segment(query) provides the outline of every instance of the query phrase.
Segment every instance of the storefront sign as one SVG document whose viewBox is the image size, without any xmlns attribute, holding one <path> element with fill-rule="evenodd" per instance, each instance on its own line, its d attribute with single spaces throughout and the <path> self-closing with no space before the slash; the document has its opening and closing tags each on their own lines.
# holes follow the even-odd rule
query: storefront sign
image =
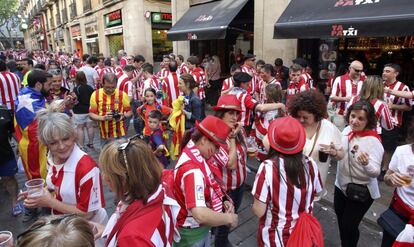
<svg viewBox="0 0 414 247">
<path fill-rule="evenodd" d="M 109 13 L 105 15 L 104 14 L 104 19 L 105 27 L 108 28 L 110 27 L 122 25 L 122 13 L 121 9 L 114 11 Z"/>
<path fill-rule="evenodd" d="M 89 39 L 85 39 L 85 43 L 95 43 L 97 40 L 97 38 L 87 38 Z"/>
<path fill-rule="evenodd" d="M 369 4 L 379 3 L 381 1 L 379 0 L 337 0 L 335 4 L 335 7 L 349 6 L 353 6 Z"/>
<path fill-rule="evenodd" d="M 80 36 L 81 36 L 81 34 L 80 25 L 75 25 L 77 26 L 72 26 L 71 29 L 72 38 L 74 38 Z"/>
<path fill-rule="evenodd" d="M 105 35 L 109 35 L 118 34 L 123 32 L 123 27 L 117 27 L 113 28 L 105 29 L 104 32 Z"/>
<path fill-rule="evenodd" d="M 152 17 L 151 19 L 152 23 L 161 23 L 172 24 L 172 14 L 170 13 L 162 13 L 154 12 L 153 14 L 152 12 Z"/>
<path fill-rule="evenodd" d="M 197 22 L 204 22 L 211 21 L 213 18 L 214 17 L 210 15 L 206 16 L 208 15 L 201 15 L 194 21 Z"/>
<path fill-rule="evenodd" d="M 187 39 L 190 40 L 197 40 L 198 38 L 196 34 L 188 33 L 187 35 Z"/>
<path fill-rule="evenodd" d="M 334 37 L 354 37 L 358 35 L 358 30 L 352 27 L 352 26 L 346 29 L 341 25 L 332 25 L 331 36 Z"/>
<path fill-rule="evenodd" d="M 96 35 L 98 34 L 97 25 L 96 23 L 91 23 L 86 25 L 85 26 L 85 30 L 86 36 L 91 36 Z"/>
</svg>

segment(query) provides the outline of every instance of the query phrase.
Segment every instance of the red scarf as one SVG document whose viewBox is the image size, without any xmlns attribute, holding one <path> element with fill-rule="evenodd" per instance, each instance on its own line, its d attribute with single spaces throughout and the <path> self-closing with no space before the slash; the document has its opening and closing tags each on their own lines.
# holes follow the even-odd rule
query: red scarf
<svg viewBox="0 0 414 247">
<path fill-rule="evenodd" d="M 210 205 L 213 210 L 217 212 L 222 212 L 223 203 L 222 202 L 223 193 L 219 184 L 213 177 L 208 176 L 206 169 L 207 163 L 203 157 L 201 156 L 200 152 L 194 142 L 190 141 L 185 147 L 182 152 L 186 154 L 190 158 L 193 163 L 197 164 L 198 167 L 202 172 L 205 178 L 207 188 L 211 189 Z"/>
<path fill-rule="evenodd" d="M 118 235 L 127 224 L 132 221 L 152 211 L 157 210 L 160 216 L 162 215 L 162 205 L 164 197 L 164 191 L 161 191 L 157 197 L 146 204 L 144 204 L 142 200 L 136 200 L 132 202 L 122 214 L 116 223 L 108 237 L 105 244 L 106 247 L 110 243 L 112 238 L 118 233 Z M 151 227 L 155 228 L 159 221 L 154 220 L 148 223 L 147 227 Z"/>
<path fill-rule="evenodd" d="M 376 131 L 372 130 L 364 130 L 360 131 L 351 131 L 348 135 L 348 139 L 349 143 L 354 137 L 364 137 L 371 136 L 376 138 L 381 142 L 382 142 L 381 138 Z"/>
</svg>

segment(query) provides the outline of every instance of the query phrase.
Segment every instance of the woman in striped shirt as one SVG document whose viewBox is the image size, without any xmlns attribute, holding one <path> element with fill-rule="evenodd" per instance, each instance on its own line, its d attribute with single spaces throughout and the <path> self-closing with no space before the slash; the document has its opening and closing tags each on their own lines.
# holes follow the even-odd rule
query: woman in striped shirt
<svg viewBox="0 0 414 247">
<path fill-rule="evenodd" d="M 313 208 L 313 201 L 316 194 L 322 191 L 322 183 L 319 174 L 317 164 L 302 153 L 306 140 L 306 133 L 299 121 L 291 117 L 284 117 L 273 120 L 269 127 L 268 134 L 263 138 L 264 145 L 269 151 L 269 159 L 265 160 L 259 167 L 253 187 L 252 194 L 254 196 L 253 211 L 255 215 L 259 218 L 258 241 L 258 246 L 285 246 L 297 222 L 300 213 L 304 212 L 311 213 Z"/>
</svg>

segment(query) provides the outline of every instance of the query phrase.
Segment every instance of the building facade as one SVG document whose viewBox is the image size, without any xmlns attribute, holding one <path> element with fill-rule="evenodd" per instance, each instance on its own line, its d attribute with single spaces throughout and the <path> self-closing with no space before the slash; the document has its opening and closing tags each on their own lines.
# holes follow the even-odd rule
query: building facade
<svg viewBox="0 0 414 247">
<path fill-rule="evenodd" d="M 275 23 L 289 4 L 290 0 L 250 0 L 245 4 L 249 5 L 249 10 L 242 9 L 241 12 L 247 12 L 251 11 L 251 13 L 243 13 L 237 14 L 236 18 L 243 18 L 239 15 L 246 15 L 243 20 L 254 25 L 248 33 L 242 31 L 237 38 L 231 38 L 232 48 L 235 53 L 239 48 L 245 54 L 250 50 L 259 58 L 264 60 L 269 63 L 273 63 L 275 58 L 280 57 L 289 64 L 292 59 L 296 58 L 297 52 L 297 39 L 273 39 L 273 32 Z M 173 24 L 177 23 L 192 7 L 202 8 L 202 6 L 212 2 L 211 0 L 173 0 L 172 4 Z M 174 53 L 181 54 L 187 57 L 192 53 L 194 40 L 173 41 Z M 212 49 L 220 53 L 220 46 L 223 40 L 227 43 L 230 41 L 227 39 L 219 39 L 217 43 L 210 45 L 219 49 Z M 197 54 L 203 56 L 205 54 Z M 210 53 L 209 55 L 215 55 Z"/>
<path fill-rule="evenodd" d="M 28 49 L 41 49 L 68 52 L 78 51 L 82 54 L 86 53 L 95 55 L 116 56 L 117 51 L 122 49 L 133 55 L 142 54 L 150 62 L 157 60 L 160 52 L 172 52 L 172 42 L 166 39 L 166 32 L 171 26 L 172 21 L 171 12 L 171 1 L 166 0 L 42 0 L 21 0 L 20 12 L 28 17 L 29 27 L 25 33 L 25 44 Z"/>
</svg>

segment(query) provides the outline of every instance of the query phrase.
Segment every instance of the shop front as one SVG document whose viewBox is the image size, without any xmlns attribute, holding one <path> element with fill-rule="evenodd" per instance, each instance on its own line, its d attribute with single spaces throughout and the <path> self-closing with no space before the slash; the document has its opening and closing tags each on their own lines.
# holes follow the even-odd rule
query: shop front
<svg viewBox="0 0 414 247">
<path fill-rule="evenodd" d="M 170 29 L 172 25 L 172 14 L 168 13 L 152 12 L 151 15 L 152 40 L 153 54 L 153 60 L 155 63 L 162 62 L 163 55 L 168 54 L 173 52 L 173 46 L 172 41 L 167 39 L 167 34 Z"/>
<path fill-rule="evenodd" d="M 79 51 L 80 56 L 83 56 L 83 50 L 82 41 L 80 25 L 75 25 L 70 28 L 71 32 L 71 36 L 74 43 L 75 50 Z"/>
<path fill-rule="evenodd" d="M 241 49 L 243 53 L 252 52 L 253 48 L 254 9 L 254 0 L 241 0 L 237 1 L 229 0 L 223 0 L 221 1 L 215 1 L 197 5 L 191 7 L 174 25 L 168 32 L 168 39 L 175 41 L 190 41 L 190 54 L 203 58 L 207 55 L 211 56 L 216 54 L 220 59 L 223 74 L 228 74 L 230 66 L 236 61 L 232 61 L 231 56 L 236 50 Z"/>
<path fill-rule="evenodd" d="M 109 53 L 112 57 L 116 57 L 119 50 L 124 49 L 124 39 L 123 35 L 122 16 L 122 11 L 123 10 L 119 9 L 104 15 L 104 27 L 105 25 L 104 33 L 108 40 L 107 39 Z"/>
<path fill-rule="evenodd" d="M 99 55 L 99 38 L 97 25 L 96 21 L 95 21 L 85 24 L 85 33 L 86 37 L 85 42 L 87 46 L 87 50 L 88 54 L 95 55 Z"/>
<path fill-rule="evenodd" d="M 399 79 L 412 87 L 414 79 L 414 36 L 414 29 L 410 27 L 414 24 L 414 2 L 410 0 L 395 0 L 391 1 L 385 0 L 321 0 L 310 3 L 306 0 L 292 0 L 285 11 L 276 23 L 274 29 L 274 38 L 288 39 L 292 38 L 299 39 L 298 46 L 298 55 L 310 61 L 314 70 L 313 77 L 321 81 L 325 81 L 336 74 L 342 74 L 348 67 L 349 62 L 356 59 L 363 62 L 366 75 L 381 75 L 383 67 L 386 63 L 396 63 L 401 65 L 403 69 Z"/>
</svg>

